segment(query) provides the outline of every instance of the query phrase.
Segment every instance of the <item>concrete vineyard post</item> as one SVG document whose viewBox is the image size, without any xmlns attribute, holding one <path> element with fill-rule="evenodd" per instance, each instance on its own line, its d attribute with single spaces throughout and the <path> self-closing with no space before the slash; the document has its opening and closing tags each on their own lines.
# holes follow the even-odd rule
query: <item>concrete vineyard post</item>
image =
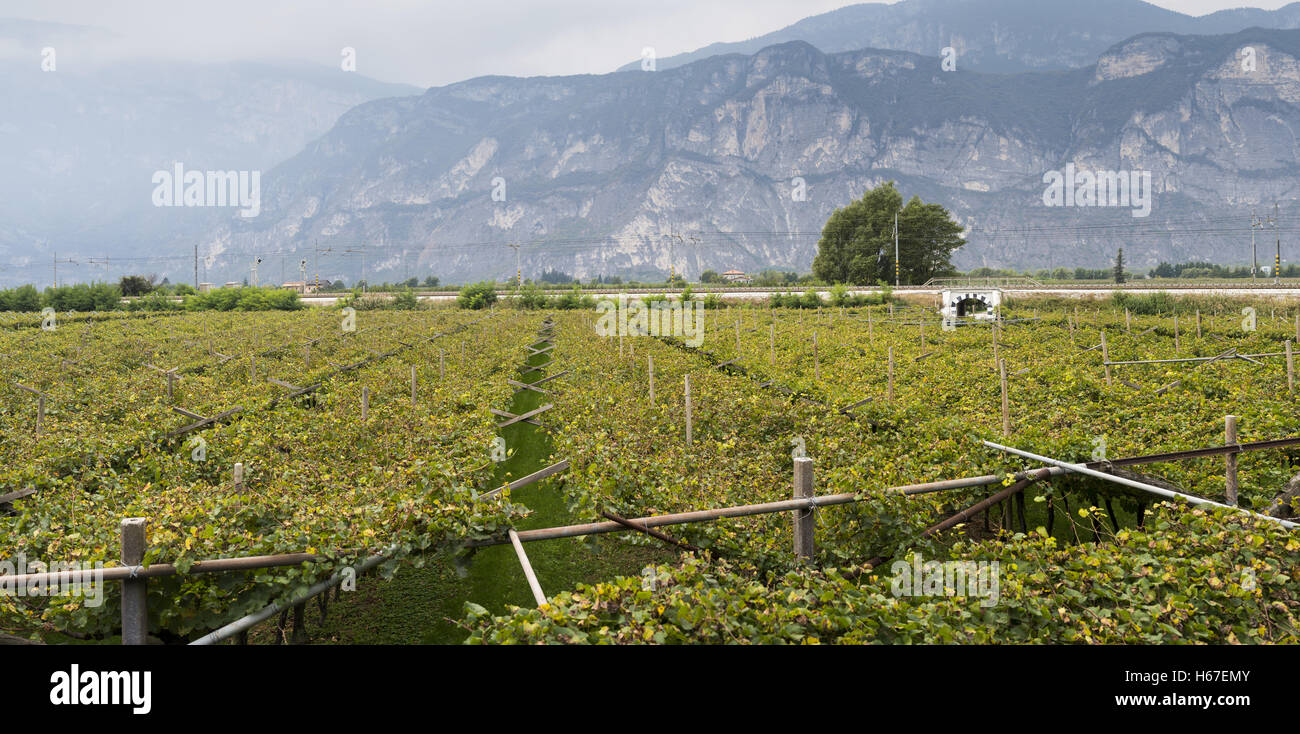
<svg viewBox="0 0 1300 734">
<path fill-rule="evenodd" d="M 648 398 L 650 406 L 654 407 L 655 401 L 654 378 L 654 364 L 652 355 L 648 355 Z"/>
<path fill-rule="evenodd" d="M 147 582 L 144 578 L 129 578 L 121 580 L 121 644 L 126 645 L 145 645 L 148 631 Z M 131 568 L 139 567 L 143 563 L 146 547 L 146 518 L 124 518 L 120 524 L 120 560 L 123 566 Z"/>
<path fill-rule="evenodd" d="M 815 518 L 814 509 L 811 505 L 806 508 L 793 510 L 794 536 L 794 553 L 798 561 L 805 563 L 811 562 L 814 552 Z M 795 500 L 811 500 L 814 496 L 813 460 L 807 457 L 796 457 L 794 461 L 793 496 Z"/>
<path fill-rule="evenodd" d="M 416 366 L 412 365 L 410 368 L 410 385 L 411 403 L 412 407 L 417 407 L 417 371 Z"/>
</svg>

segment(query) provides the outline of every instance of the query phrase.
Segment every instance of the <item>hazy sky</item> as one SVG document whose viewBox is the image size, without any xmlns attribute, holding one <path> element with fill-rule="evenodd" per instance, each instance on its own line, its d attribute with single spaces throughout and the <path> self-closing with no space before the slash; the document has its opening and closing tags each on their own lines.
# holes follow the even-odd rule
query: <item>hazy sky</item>
<svg viewBox="0 0 1300 734">
<path fill-rule="evenodd" d="M 389 0 L 222 0 L 214 3 L 191 0 L 44 0 L 40 3 L 0 0 L 0 16 L 104 27 L 118 34 L 129 50 L 200 60 L 224 60 L 234 58 L 298 58 L 336 66 L 343 46 L 356 48 L 357 72 L 379 79 L 425 86 L 445 84 L 484 74 L 541 75 L 606 72 L 640 57 L 642 48 L 652 46 L 661 57 L 692 50 L 716 41 L 738 41 L 772 31 L 809 16 L 854 3 L 843 0 Z M 1287 0 L 1157 0 L 1154 4 L 1196 16 L 1228 7 L 1251 6 L 1272 9 L 1287 4 Z M 61 64 L 70 60 L 61 48 Z"/>
</svg>

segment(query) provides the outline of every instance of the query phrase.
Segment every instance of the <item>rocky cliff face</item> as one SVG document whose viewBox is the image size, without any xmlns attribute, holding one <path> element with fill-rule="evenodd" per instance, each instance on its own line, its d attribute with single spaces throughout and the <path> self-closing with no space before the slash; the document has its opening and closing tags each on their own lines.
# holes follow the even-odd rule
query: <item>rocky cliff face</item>
<svg viewBox="0 0 1300 734">
<path fill-rule="evenodd" d="M 232 268 L 257 253 L 331 249 L 321 262 L 322 277 L 360 276 L 362 251 L 371 280 L 430 273 L 454 279 L 513 275 L 515 255 L 505 244 L 519 242 L 526 275 L 554 268 L 582 277 L 616 273 L 644 275 L 777 266 L 809 268 L 821 227 L 831 212 L 884 180 L 897 180 L 903 193 L 946 205 L 971 231 L 957 258 L 959 266 L 1103 267 L 1121 246 L 1135 268 L 1168 259 L 1242 260 L 1249 257 L 1249 208 L 1291 202 L 1297 182 L 1300 115 L 1300 31 L 1249 31 L 1221 37 L 1141 35 L 1110 48 L 1094 65 L 1072 71 L 999 74 L 941 70 L 940 58 L 873 49 L 828 55 L 801 41 L 770 47 L 750 56 L 725 55 L 662 71 L 544 79 L 484 78 L 432 90 L 421 96 L 369 102 L 344 115 L 334 129 L 264 178 L 261 217 L 224 223 L 202 241 L 212 269 Z M 1074 169 L 1150 175 L 1150 216 L 1135 218 L 1136 198 L 1126 206 L 1083 206 L 1089 199 L 1072 191 L 1069 206 L 1045 206 L 1045 173 Z M 1253 49 L 1253 71 L 1245 63 L 1245 48 Z"/>
</svg>

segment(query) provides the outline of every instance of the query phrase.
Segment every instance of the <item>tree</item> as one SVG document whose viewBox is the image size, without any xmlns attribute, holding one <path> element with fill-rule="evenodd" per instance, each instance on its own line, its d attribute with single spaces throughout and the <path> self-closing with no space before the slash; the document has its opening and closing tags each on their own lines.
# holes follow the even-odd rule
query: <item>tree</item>
<svg viewBox="0 0 1300 734">
<path fill-rule="evenodd" d="M 462 287 L 458 296 L 458 306 L 463 309 L 481 309 L 486 308 L 495 302 L 497 298 L 495 282 L 484 281 L 474 284 L 468 284 Z"/>
<path fill-rule="evenodd" d="M 1119 248 L 1113 269 L 1113 273 L 1114 283 L 1121 284 L 1125 282 L 1124 262 L 1123 253 L 1123 249 Z"/>
<path fill-rule="evenodd" d="M 700 276 L 700 282 L 704 284 L 710 284 L 720 282 L 721 278 L 716 271 L 710 269 L 702 272 Z"/>
<path fill-rule="evenodd" d="M 123 296 L 129 297 L 146 295 L 153 290 L 153 285 L 150 279 L 140 275 L 128 275 L 121 278 L 119 284 L 119 288 Z"/>
<path fill-rule="evenodd" d="M 894 216 L 898 222 L 899 275 L 904 282 L 919 283 L 931 278 L 956 273 L 950 261 L 952 252 L 964 245 L 965 241 L 960 235 L 962 228 L 942 205 L 925 203 L 915 196 L 903 207 L 901 195 L 892 181 L 865 192 L 862 198 L 834 212 L 824 227 L 813 264 L 813 276 L 826 283 L 873 284 L 881 280 L 892 282 L 895 276 Z"/>
<path fill-rule="evenodd" d="M 439 284 L 439 279 L 434 276 L 427 276 L 424 281 L 424 286 L 430 288 L 437 287 Z"/>
</svg>

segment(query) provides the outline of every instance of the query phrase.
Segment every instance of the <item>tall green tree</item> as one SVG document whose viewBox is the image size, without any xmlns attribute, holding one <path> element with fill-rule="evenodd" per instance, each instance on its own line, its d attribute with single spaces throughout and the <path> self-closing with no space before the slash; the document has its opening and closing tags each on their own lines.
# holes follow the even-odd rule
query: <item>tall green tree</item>
<svg viewBox="0 0 1300 734">
<path fill-rule="evenodd" d="M 824 282 L 866 285 L 880 281 L 893 282 L 895 275 L 894 221 L 897 214 L 898 228 L 899 271 L 903 283 L 921 283 L 931 278 L 955 274 L 951 261 L 951 254 L 966 243 L 961 236 L 962 228 L 942 205 L 925 203 L 915 196 L 904 206 L 902 196 L 891 181 L 866 192 L 862 198 L 834 212 L 824 227 L 813 266 L 813 274 Z"/>
<path fill-rule="evenodd" d="M 1123 249 L 1119 248 L 1113 269 L 1113 273 L 1114 283 L 1121 284 L 1125 282 L 1125 275 L 1124 264 Z"/>
</svg>

